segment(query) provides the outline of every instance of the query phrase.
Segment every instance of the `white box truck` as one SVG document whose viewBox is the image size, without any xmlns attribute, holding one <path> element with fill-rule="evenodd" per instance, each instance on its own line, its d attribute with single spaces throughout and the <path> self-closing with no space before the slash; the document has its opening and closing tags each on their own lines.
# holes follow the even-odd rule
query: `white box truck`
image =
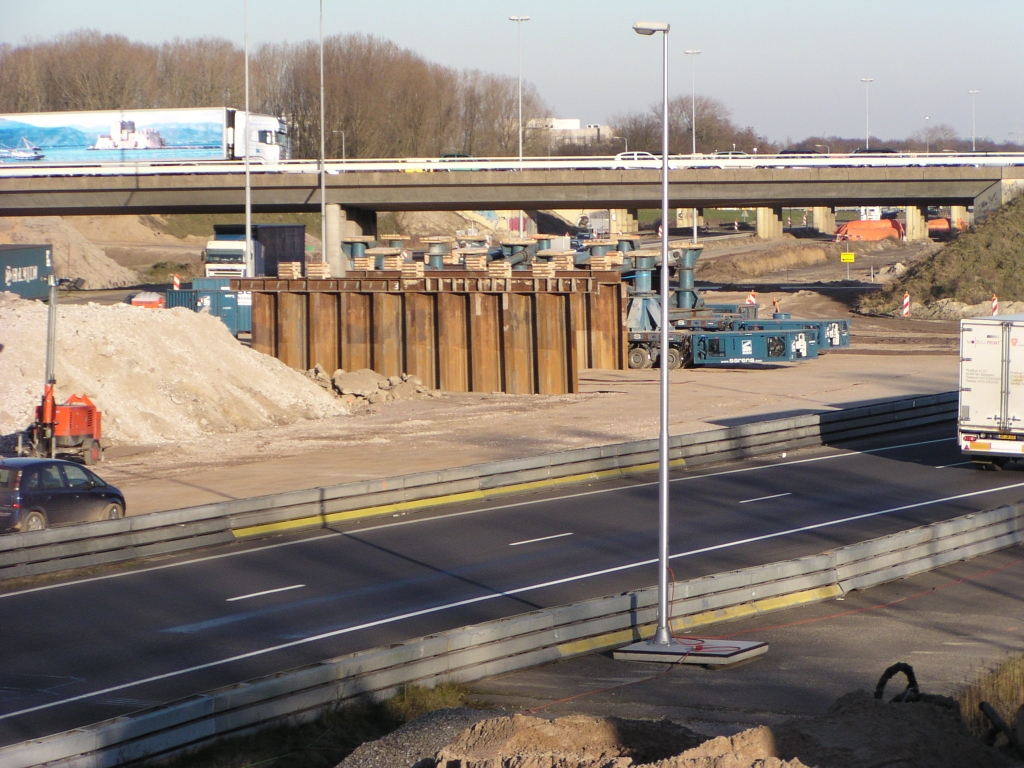
<svg viewBox="0 0 1024 768">
<path fill-rule="evenodd" d="M 245 159 L 246 112 L 224 107 L 213 108 L 147 109 L 38 113 L 20 113 L 0 114 L 0 164 L 9 162 L 55 164 L 138 163 L 194 161 L 220 161 Z M 249 118 L 249 161 L 274 165 L 291 157 L 287 125 L 276 116 L 251 114 Z"/>
<path fill-rule="evenodd" d="M 961 319 L 960 334 L 960 381 L 958 437 L 962 452 L 971 458 L 979 468 L 998 469 L 1013 459 L 1024 459 L 1024 314 Z"/>
</svg>

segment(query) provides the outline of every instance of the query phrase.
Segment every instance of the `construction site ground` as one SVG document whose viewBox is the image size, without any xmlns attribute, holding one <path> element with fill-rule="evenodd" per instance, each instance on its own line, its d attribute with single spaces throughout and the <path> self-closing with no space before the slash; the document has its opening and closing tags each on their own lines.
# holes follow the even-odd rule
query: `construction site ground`
<svg viewBox="0 0 1024 768">
<path fill-rule="evenodd" d="M 129 515 L 280 492 L 542 454 L 568 449 L 657 437 L 658 431 L 658 369 L 613 371 L 586 370 L 581 373 L 580 394 L 553 396 L 516 396 L 499 394 L 439 393 L 435 397 L 363 408 L 350 415 L 249 432 L 203 435 L 176 444 L 113 446 L 101 473 L 126 493 Z M 670 373 L 670 433 L 682 434 L 753 421 L 846 407 L 894 398 L 954 390 L 957 385 L 957 323 L 855 316 L 850 350 L 832 352 L 817 360 L 785 365 L 724 369 L 680 369 Z M 797 317 L 850 317 L 845 303 L 818 291 L 760 292 L 762 304 L 777 298 Z M 742 300 L 746 294 L 728 293 L 717 297 L 724 301 Z"/>
</svg>

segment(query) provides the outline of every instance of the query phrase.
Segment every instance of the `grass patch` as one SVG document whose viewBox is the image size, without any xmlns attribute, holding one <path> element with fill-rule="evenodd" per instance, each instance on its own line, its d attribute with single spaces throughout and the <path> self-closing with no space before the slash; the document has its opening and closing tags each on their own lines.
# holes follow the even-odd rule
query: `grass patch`
<svg viewBox="0 0 1024 768">
<path fill-rule="evenodd" d="M 972 732 L 983 737 L 990 728 L 989 720 L 979 711 L 979 703 L 988 702 L 1012 728 L 1016 712 L 1024 703 L 1024 656 L 1017 656 L 1004 662 L 997 668 L 983 675 L 971 685 L 960 692 L 956 697 L 961 707 L 962 717 Z"/>
<path fill-rule="evenodd" d="M 895 312 L 906 290 L 914 300 L 927 305 L 939 299 L 953 299 L 969 305 L 987 301 L 994 292 L 1004 302 L 1024 300 L 1024 223 L 1024 194 L 992 214 L 980 224 L 963 233 L 932 256 L 910 266 L 904 275 L 890 282 L 883 290 L 865 295 L 860 308 L 870 311 Z"/>
<path fill-rule="evenodd" d="M 431 711 L 466 705 L 468 691 L 460 685 L 443 684 L 433 688 L 409 687 L 396 697 L 383 702 L 360 701 L 326 710 L 315 720 L 300 724 L 285 724 L 272 726 L 247 736 L 227 739 L 171 759 L 164 759 L 145 764 L 162 768 L 253 768 L 259 765 L 277 768 L 332 768 L 363 743 L 383 737 L 407 722 Z"/>
</svg>

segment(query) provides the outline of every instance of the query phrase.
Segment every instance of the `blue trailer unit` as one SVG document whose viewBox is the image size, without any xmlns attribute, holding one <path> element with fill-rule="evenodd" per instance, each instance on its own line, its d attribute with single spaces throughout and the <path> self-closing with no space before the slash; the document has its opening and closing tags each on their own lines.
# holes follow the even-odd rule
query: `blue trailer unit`
<svg viewBox="0 0 1024 768">
<path fill-rule="evenodd" d="M 196 312 L 211 314 L 221 319 L 233 335 L 237 336 L 241 333 L 250 333 L 252 329 L 251 312 L 251 292 L 230 291 L 227 286 L 228 280 L 220 278 L 196 278 L 192 284 L 194 288 L 167 292 L 165 306 L 169 308 L 181 306 Z M 223 282 L 224 288 L 218 287 Z"/>
<path fill-rule="evenodd" d="M 850 344 L 850 321 L 843 319 L 813 320 L 809 319 L 793 319 L 787 314 L 775 314 L 771 319 L 739 321 L 732 324 L 732 330 L 801 330 L 814 332 L 819 350 L 824 352 L 830 349 L 848 348 Z"/>
<path fill-rule="evenodd" d="M 709 334 L 697 333 L 692 335 L 690 347 L 690 361 L 684 361 L 684 365 L 703 366 L 730 366 L 779 362 L 793 362 L 803 359 L 816 358 L 818 349 L 816 339 L 813 332 L 791 330 L 781 331 L 728 332 Z"/>
<path fill-rule="evenodd" d="M 52 246 L 48 245 L 0 245 L 0 290 L 11 292 L 24 299 L 47 299 L 49 290 L 48 278 L 52 273 Z"/>
</svg>

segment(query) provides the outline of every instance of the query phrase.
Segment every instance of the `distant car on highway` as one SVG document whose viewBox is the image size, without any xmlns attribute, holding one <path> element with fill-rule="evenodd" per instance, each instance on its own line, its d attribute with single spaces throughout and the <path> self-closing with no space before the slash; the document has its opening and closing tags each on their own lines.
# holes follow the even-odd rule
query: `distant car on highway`
<svg viewBox="0 0 1024 768">
<path fill-rule="evenodd" d="M 51 526 L 119 518 L 124 515 L 126 507 L 124 496 L 120 490 L 104 481 L 91 470 L 69 461 L 21 457 L 23 458 L 0 458 L 0 532 L 41 530 Z"/>
<path fill-rule="evenodd" d="M 661 159 L 649 152 L 643 151 L 630 151 L 620 153 L 615 156 L 613 167 L 615 169 L 656 169 L 661 168 Z"/>
<path fill-rule="evenodd" d="M 864 147 L 853 150 L 852 155 L 884 155 L 899 154 L 898 150 L 883 147 L 879 148 L 862 148 Z"/>
</svg>

